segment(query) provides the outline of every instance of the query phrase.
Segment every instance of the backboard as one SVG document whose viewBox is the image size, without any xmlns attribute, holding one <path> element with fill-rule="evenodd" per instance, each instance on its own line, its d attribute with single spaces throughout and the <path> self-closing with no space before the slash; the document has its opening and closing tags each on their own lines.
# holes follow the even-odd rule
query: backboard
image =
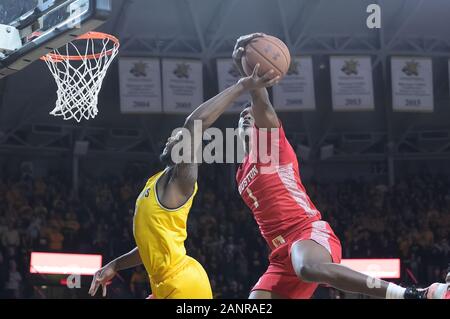
<svg viewBox="0 0 450 319">
<path fill-rule="evenodd" d="M 24 68 L 39 58 L 71 41 L 80 35 L 97 28 L 107 20 L 111 12 L 111 0 L 2 0 L 0 4 L 0 79 Z"/>
</svg>

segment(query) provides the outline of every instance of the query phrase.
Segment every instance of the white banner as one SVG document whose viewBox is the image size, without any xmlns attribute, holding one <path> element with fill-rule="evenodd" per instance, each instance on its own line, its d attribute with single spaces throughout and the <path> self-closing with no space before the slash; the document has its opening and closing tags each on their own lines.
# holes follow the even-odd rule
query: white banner
<svg viewBox="0 0 450 319">
<path fill-rule="evenodd" d="M 188 114 L 203 103 L 203 66 L 201 61 L 181 59 L 162 59 L 163 83 L 163 90 L 164 112 L 169 113 L 181 113 Z"/>
<path fill-rule="evenodd" d="M 391 57 L 391 64 L 392 85 L 393 97 L 393 111 L 420 112 L 432 112 L 434 108 L 433 79 L 432 62 L 431 58 L 413 57 Z"/>
<path fill-rule="evenodd" d="M 374 104 L 373 83 L 371 58 L 363 56 L 332 56 L 330 59 L 330 66 L 332 90 L 333 109 L 336 111 L 353 111 L 374 110 Z"/>
<path fill-rule="evenodd" d="M 273 87 L 273 94 L 274 106 L 276 110 L 285 111 L 292 111 L 315 110 L 315 95 L 313 69 L 312 57 L 304 56 L 306 57 L 293 57 L 292 60 L 291 65 L 287 74 L 279 83 L 279 84 Z"/>
<path fill-rule="evenodd" d="M 141 58 L 121 57 L 119 61 L 120 104 L 121 113 L 158 113 L 162 112 L 161 81 L 160 63 L 159 59 Z"/>
<path fill-rule="evenodd" d="M 220 92 L 233 85 L 239 80 L 241 76 L 239 70 L 236 68 L 232 59 L 216 59 L 217 66 L 218 82 L 219 92 Z M 249 93 L 244 93 L 238 98 L 226 112 L 229 113 L 239 113 L 243 110 L 243 105 L 252 100 Z"/>
</svg>

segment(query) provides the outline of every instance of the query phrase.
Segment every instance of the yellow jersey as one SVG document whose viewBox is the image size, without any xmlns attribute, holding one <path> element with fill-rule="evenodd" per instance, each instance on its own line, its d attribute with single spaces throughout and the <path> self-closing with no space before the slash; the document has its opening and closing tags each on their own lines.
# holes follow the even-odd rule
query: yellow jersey
<svg viewBox="0 0 450 319">
<path fill-rule="evenodd" d="M 187 237 L 187 232 L 186 228 L 188 215 L 194 198 L 198 188 L 196 183 L 192 194 L 186 202 L 178 208 L 174 209 L 165 208 L 159 201 L 156 189 L 157 182 L 165 171 L 162 171 L 149 178 L 143 190 L 137 198 L 133 223 L 133 231 L 135 240 L 143 263 L 152 281 L 156 283 L 162 281 L 182 266 L 186 259 L 186 250 L 184 244 Z"/>
</svg>

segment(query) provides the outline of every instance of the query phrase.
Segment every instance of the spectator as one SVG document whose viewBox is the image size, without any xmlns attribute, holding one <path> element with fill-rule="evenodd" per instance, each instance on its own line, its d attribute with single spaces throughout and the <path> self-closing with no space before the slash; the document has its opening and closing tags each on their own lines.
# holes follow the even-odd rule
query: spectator
<svg viewBox="0 0 450 319">
<path fill-rule="evenodd" d="M 148 281 L 148 277 L 147 274 L 142 266 L 138 266 L 134 271 L 131 277 L 130 284 L 130 290 L 134 297 L 137 298 L 143 299 L 147 297 L 149 293 Z"/>
<path fill-rule="evenodd" d="M 52 251 L 58 252 L 63 250 L 63 247 L 64 237 L 56 225 L 51 225 L 48 234 L 49 249 Z"/>
<path fill-rule="evenodd" d="M 4 247 L 18 247 L 20 244 L 20 238 L 19 233 L 15 226 L 15 224 L 12 220 L 9 224 L 9 225 L 5 231 L 3 232 L 2 239 L 2 243 Z"/>
<path fill-rule="evenodd" d="M 67 214 L 66 213 L 65 219 L 63 222 L 63 236 L 65 239 L 65 247 L 66 247 L 70 250 L 75 250 L 77 245 L 78 239 L 78 235 L 77 237 L 80 227 L 80 225 L 77 219 L 77 215 L 74 212 L 72 207 Z"/>
<path fill-rule="evenodd" d="M 19 298 L 21 297 L 20 290 L 22 280 L 22 276 L 21 275 L 17 270 L 17 266 L 15 261 L 11 260 L 9 263 L 9 273 L 8 278 L 5 285 L 6 297 L 9 298 Z"/>
</svg>

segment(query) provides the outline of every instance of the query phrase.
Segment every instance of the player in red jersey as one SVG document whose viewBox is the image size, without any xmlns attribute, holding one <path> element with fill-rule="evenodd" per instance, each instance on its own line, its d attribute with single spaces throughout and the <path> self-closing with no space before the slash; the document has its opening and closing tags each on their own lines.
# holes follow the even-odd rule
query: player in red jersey
<svg viewBox="0 0 450 319">
<path fill-rule="evenodd" d="M 411 299 L 449 299 L 449 284 L 434 284 L 425 289 L 406 288 L 359 273 L 339 264 L 341 259 L 341 244 L 328 223 L 322 220 L 321 215 L 308 196 L 301 181 L 296 154 L 286 138 L 283 128 L 269 100 L 266 88 L 251 91 L 252 105 L 242 110 L 239 121 L 239 134 L 244 143 L 246 155 L 237 172 L 238 190 L 246 204 L 252 211 L 262 234 L 271 249 L 268 268 L 251 291 L 250 298 L 311 298 L 319 283 L 327 284 L 340 290 L 368 295 L 380 298 Z M 246 43 L 263 34 L 252 34 L 238 38 L 233 54 L 236 65 L 244 76 L 241 61 Z"/>
</svg>

